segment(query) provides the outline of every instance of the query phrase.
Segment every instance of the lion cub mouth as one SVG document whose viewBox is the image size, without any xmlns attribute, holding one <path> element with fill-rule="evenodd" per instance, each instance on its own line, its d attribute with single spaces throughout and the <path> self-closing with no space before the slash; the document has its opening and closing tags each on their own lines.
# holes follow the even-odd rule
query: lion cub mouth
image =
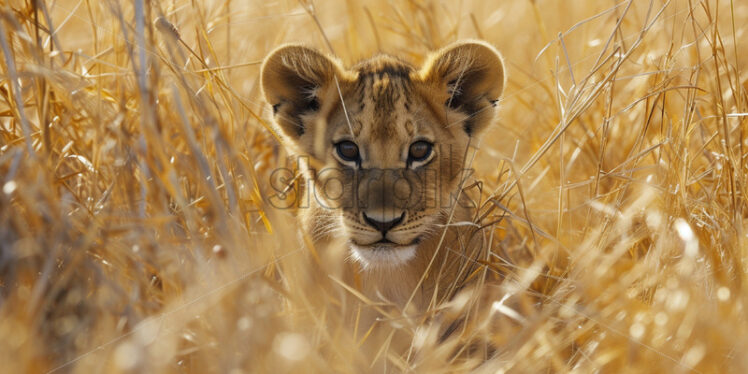
<svg viewBox="0 0 748 374">
<path fill-rule="evenodd" d="M 369 245 L 362 245 L 350 242 L 351 257 L 362 265 L 365 269 L 376 268 L 394 268 L 405 264 L 415 257 L 416 249 L 419 241 L 415 240 L 409 244 L 401 245 L 393 242 L 385 238 Z"/>
</svg>

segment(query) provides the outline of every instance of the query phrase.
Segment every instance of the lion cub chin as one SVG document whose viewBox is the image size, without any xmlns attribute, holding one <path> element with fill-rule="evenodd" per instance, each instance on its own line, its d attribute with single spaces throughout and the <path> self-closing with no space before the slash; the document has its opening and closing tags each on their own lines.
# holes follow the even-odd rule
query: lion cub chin
<svg viewBox="0 0 748 374">
<path fill-rule="evenodd" d="M 482 41 L 463 41 L 448 46 L 431 54 L 420 67 L 395 57 L 379 55 L 346 68 L 337 58 L 300 45 L 285 45 L 271 52 L 262 65 L 261 84 L 266 101 L 271 105 L 275 125 L 289 153 L 298 156 L 301 176 L 292 174 L 283 177 L 274 202 L 298 209 L 303 229 L 319 253 L 348 253 L 337 261 L 348 268 L 366 297 L 386 299 L 399 306 L 410 301 L 422 309 L 435 300 L 447 300 L 461 287 L 485 252 L 480 232 L 467 223 L 473 220 L 474 204 L 468 189 L 470 173 L 466 164 L 484 132 L 492 125 L 505 80 L 502 58 L 495 48 Z M 299 181 L 295 195 L 300 201 L 289 202 L 286 188 L 290 181 Z"/>
<path fill-rule="evenodd" d="M 415 257 L 417 245 L 399 246 L 382 245 L 378 246 L 362 247 L 355 244 L 350 244 L 351 253 L 351 257 L 360 263 L 364 270 L 379 268 L 395 268 L 403 266 Z"/>
</svg>

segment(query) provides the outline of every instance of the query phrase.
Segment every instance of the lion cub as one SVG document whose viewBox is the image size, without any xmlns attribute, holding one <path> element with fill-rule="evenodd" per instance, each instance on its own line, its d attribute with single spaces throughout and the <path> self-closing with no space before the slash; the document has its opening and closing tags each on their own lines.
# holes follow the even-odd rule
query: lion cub
<svg viewBox="0 0 748 374">
<path fill-rule="evenodd" d="M 392 56 L 379 55 L 346 69 L 338 59 L 303 46 L 286 45 L 274 50 L 264 61 L 261 74 L 262 91 L 274 114 L 274 120 L 290 153 L 304 157 L 309 162 L 300 165 L 306 179 L 304 196 L 310 196 L 308 207 L 299 208 L 303 229 L 312 241 L 318 253 L 335 253 L 367 297 L 385 299 L 401 307 L 410 302 L 421 310 L 433 302 L 449 299 L 473 273 L 479 260 L 486 255 L 483 240 L 472 225 L 475 204 L 468 194 L 466 160 L 471 154 L 468 150 L 494 121 L 497 102 L 502 93 L 505 80 L 502 58 L 495 48 L 479 40 L 454 43 L 432 54 L 420 69 Z"/>
</svg>

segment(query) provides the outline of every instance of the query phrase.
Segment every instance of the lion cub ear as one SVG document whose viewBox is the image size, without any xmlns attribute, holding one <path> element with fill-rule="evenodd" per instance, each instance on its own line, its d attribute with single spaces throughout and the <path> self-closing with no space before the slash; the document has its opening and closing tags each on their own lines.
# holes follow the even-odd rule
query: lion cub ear
<svg viewBox="0 0 748 374">
<path fill-rule="evenodd" d="M 341 69 L 338 62 L 313 49 L 298 45 L 284 45 L 273 51 L 265 58 L 261 70 L 261 86 L 266 101 L 272 106 L 275 120 L 285 135 L 295 140 L 302 136 L 312 124 L 304 122 L 304 118 L 314 114 L 321 109 L 321 95 Z"/>
<path fill-rule="evenodd" d="M 464 131 L 470 136 L 477 135 L 490 125 L 495 115 L 493 108 L 503 92 L 505 80 L 504 68 L 501 55 L 493 46 L 481 41 L 466 41 L 452 44 L 434 53 L 426 62 L 420 72 L 422 80 L 436 86 L 437 92 L 441 93 L 440 99 L 444 99 L 444 105 L 450 108 L 461 112 L 468 117 L 463 122 Z"/>
</svg>

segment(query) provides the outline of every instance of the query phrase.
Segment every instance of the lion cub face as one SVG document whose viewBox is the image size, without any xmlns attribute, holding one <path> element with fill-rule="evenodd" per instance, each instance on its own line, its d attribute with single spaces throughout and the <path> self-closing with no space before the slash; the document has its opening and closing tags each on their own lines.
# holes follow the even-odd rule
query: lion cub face
<svg viewBox="0 0 748 374">
<path fill-rule="evenodd" d="M 261 72 L 262 87 L 266 100 L 272 105 L 275 122 L 291 152 L 309 159 L 308 176 L 311 180 L 312 198 L 332 221 L 320 219 L 311 230 L 316 239 L 330 235 L 345 237 L 354 258 L 366 267 L 394 266 L 405 263 L 425 248 L 418 245 L 439 232 L 439 225 L 446 223 L 451 209 L 469 209 L 456 202 L 461 179 L 466 177 L 464 162 L 467 149 L 493 120 L 496 104 L 504 87 L 504 73 L 501 57 L 493 47 L 481 42 L 464 42 L 436 51 L 420 69 L 390 56 L 377 56 L 345 69 L 338 60 L 302 46 L 288 45 L 275 50 L 265 60 Z"/>
</svg>

